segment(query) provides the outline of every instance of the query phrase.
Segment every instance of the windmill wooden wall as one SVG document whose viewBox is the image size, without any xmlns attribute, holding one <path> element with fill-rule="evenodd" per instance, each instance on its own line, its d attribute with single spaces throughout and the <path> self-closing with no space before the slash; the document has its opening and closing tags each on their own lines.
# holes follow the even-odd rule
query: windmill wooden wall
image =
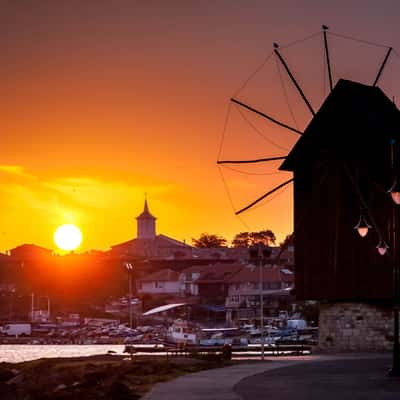
<svg viewBox="0 0 400 400">
<path fill-rule="evenodd" d="M 398 221 L 397 225 L 400 233 L 399 209 L 394 206 L 387 190 L 393 182 L 393 170 L 391 160 L 391 143 L 399 138 L 400 112 L 379 88 L 341 80 L 336 86 L 280 168 L 294 172 L 296 295 L 300 299 L 336 301 L 388 301 L 393 297 L 392 274 L 394 240 L 392 226 L 394 220 Z M 362 239 L 353 228 L 359 220 L 361 199 L 368 204 L 369 211 L 391 248 L 386 256 L 380 256 L 375 248 L 378 243 L 377 229 Z"/>
</svg>

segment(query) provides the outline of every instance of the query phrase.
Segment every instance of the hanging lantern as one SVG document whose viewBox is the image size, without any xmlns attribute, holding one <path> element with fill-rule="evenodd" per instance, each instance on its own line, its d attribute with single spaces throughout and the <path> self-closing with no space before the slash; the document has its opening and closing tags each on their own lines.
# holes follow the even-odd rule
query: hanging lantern
<svg viewBox="0 0 400 400">
<path fill-rule="evenodd" d="M 396 177 L 391 188 L 387 192 L 391 194 L 392 200 L 393 200 L 395 204 L 400 205 L 400 188 L 399 179 Z"/>
<path fill-rule="evenodd" d="M 358 224 L 353 228 L 356 229 L 361 237 L 365 237 L 368 233 L 369 229 L 373 227 L 367 222 L 364 210 L 361 210 L 360 218 Z"/>
<path fill-rule="evenodd" d="M 376 247 L 378 251 L 378 253 L 382 256 L 386 254 L 387 250 L 389 247 L 383 239 L 381 239 L 379 243 Z"/>
</svg>

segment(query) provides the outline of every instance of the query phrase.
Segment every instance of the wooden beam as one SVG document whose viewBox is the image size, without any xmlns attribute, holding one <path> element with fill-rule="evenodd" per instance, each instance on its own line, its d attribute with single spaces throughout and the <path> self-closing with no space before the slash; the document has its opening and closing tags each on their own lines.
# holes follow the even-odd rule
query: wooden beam
<svg viewBox="0 0 400 400">
<path fill-rule="evenodd" d="M 278 50 L 279 46 L 279 45 L 275 43 L 274 46 L 274 51 L 280 61 L 281 62 L 290 78 L 297 89 L 300 95 L 306 104 L 312 115 L 315 116 L 315 113 L 310 103 L 303 92 L 295 78 L 291 72 L 288 66 Z"/>
<path fill-rule="evenodd" d="M 293 178 L 292 178 L 288 180 L 279 185 L 270 191 L 266 193 L 251 203 L 245 207 L 234 213 L 237 215 L 247 210 L 264 199 L 278 190 L 283 187 L 287 185 L 293 181 Z"/>
<path fill-rule="evenodd" d="M 286 159 L 286 156 L 280 156 L 282 157 L 263 158 L 259 159 L 247 160 L 223 160 L 217 161 L 217 164 L 236 164 L 255 163 L 271 161 L 280 160 Z"/>
<path fill-rule="evenodd" d="M 383 62 L 380 68 L 373 84 L 373 86 L 376 86 L 384 68 L 386 64 L 392 50 L 392 47 L 390 47 L 387 52 Z"/>
<path fill-rule="evenodd" d="M 304 133 L 297 129 L 290 126 L 277 120 L 261 111 L 257 110 L 250 106 L 236 99 L 232 98 L 230 100 L 234 103 L 239 105 L 244 108 L 257 114 L 280 126 L 302 135 Z"/>
<path fill-rule="evenodd" d="M 322 25 L 324 40 L 325 51 L 327 66 L 329 79 L 330 87 L 330 91 L 334 90 L 333 89 L 333 82 L 331 68 L 329 53 L 328 43 L 327 38 L 327 32 L 328 28 L 326 25 Z"/>
</svg>

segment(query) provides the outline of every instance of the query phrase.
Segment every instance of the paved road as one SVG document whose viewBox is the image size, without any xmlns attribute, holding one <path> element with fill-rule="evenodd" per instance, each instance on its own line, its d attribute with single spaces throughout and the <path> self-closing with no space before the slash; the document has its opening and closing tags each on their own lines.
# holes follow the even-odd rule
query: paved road
<svg viewBox="0 0 400 400">
<path fill-rule="evenodd" d="M 262 373 L 271 369 L 287 366 L 301 361 L 280 361 L 276 360 L 273 362 L 242 364 L 229 367 L 208 370 L 182 376 L 174 380 L 168 382 L 156 384 L 150 392 L 142 398 L 144 400 L 239 400 L 242 398 L 233 391 L 233 386 L 245 377 Z"/>
<path fill-rule="evenodd" d="M 347 359 L 309 362 L 268 371 L 245 378 L 235 385 L 233 389 L 236 394 L 244 400 L 348 400 L 400 400 L 400 378 L 391 378 L 386 375 L 391 363 L 390 358 L 367 358 L 365 359 Z"/>
</svg>

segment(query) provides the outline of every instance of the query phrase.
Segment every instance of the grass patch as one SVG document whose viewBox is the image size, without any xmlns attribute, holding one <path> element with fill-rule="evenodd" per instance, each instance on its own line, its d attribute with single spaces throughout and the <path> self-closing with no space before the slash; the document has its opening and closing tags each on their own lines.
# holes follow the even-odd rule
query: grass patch
<svg viewBox="0 0 400 400">
<path fill-rule="evenodd" d="M 132 400 L 141 398 L 154 384 L 173 379 L 185 374 L 204 370 L 232 365 L 232 362 L 217 360 L 204 360 L 182 357 L 173 358 L 157 357 L 137 357 L 133 361 L 117 356 L 95 356 L 93 357 L 62 359 L 44 359 L 16 364 L 1 363 L 0 368 L 0 400 L 7 400 L 96 400 L 100 399 L 109 400 Z"/>
</svg>

